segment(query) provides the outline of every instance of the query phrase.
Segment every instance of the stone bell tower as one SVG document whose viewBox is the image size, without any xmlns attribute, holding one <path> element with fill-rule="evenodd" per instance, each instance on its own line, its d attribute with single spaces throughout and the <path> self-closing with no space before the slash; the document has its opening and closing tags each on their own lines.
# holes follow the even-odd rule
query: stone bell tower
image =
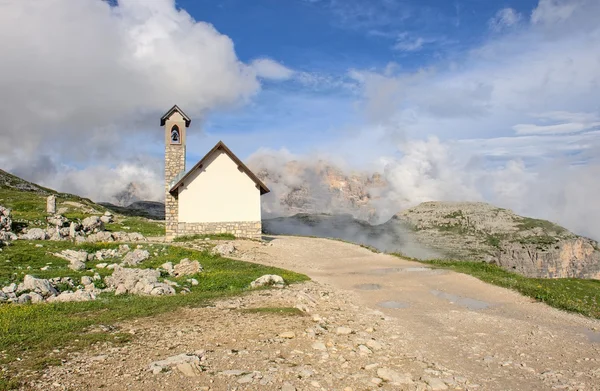
<svg viewBox="0 0 600 391">
<path fill-rule="evenodd" d="M 192 120 L 175 104 L 166 114 L 161 117 L 160 125 L 164 126 L 165 134 L 165 231 L 168 238 L 174 237 L 177 233 L 178 221 L 178 196 L 170 193 L 171 188 L 185 173 L 186 147 L 186 130 L 189 126 Z"/>
</svg>

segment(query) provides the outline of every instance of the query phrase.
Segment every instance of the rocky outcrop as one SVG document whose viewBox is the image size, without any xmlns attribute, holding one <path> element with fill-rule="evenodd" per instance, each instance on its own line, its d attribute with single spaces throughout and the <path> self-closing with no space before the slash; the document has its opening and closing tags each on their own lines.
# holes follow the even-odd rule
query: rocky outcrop
<svg viewBox="0 0 600 391">
<path fill-rule="evenodd" d="M 390 228 L 401 224 L 414 230 L 413 236 L 420 244 L 438 249 L 448 258 L 472 261 L 485 261 L 530 277 L 555 278 L 570 277 L 600 279 L 600 253 L 597 242 L 590 239 L 578 236 L 559 226 L 548 221 L 524 217 L 518 215 L 509 210 L 495 207 L 486 203 L 470 202 L 425 202 L 416 207 L 400 212 L 384 225 Z"/>
</svg>

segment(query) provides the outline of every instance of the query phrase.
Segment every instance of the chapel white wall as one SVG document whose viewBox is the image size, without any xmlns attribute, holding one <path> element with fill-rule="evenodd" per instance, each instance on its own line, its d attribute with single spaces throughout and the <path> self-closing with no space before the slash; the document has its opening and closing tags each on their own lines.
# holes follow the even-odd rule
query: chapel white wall
<svg viewBox="0 0 600 391">
<path fill-rule="evenodd" d="M 195 223 L 261 221 L 260 192 L 255 183 L 246 173 L 238 169 L 237 165 L 225 152 L 217 151 L 204 165 L 202 169 L 197 170 L 187 179 L 179 191 L 179 209 L 178 214 L 179 222 Z"/>
</svg>

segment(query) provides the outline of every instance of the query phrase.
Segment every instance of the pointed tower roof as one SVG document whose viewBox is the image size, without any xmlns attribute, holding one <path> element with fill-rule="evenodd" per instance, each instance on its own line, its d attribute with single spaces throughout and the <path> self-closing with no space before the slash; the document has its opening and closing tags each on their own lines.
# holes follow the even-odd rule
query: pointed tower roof
<svg viewBox="0 0 600 391">
<path fill-rule="evenodd" d="M 189 127 L 191 120 L 177 105 L 175 105 L 163 115 L 160 120 L 160 126 L 164 126 L 166 121 L 167 121 L 174 112 L 177 112 L 184 118 L 186 127 Z"/>
</svg>

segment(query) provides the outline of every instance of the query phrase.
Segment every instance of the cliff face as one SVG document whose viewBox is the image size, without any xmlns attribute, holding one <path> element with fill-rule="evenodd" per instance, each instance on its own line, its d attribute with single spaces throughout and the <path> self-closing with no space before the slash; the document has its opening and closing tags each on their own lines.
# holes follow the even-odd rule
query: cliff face
<svg viewBox="0 0 600 391">
<path fill-rule="evenodd" d="M 590 239 L 578 236 L 551 222 L 519 216 L 509 210 L 498 208 L 485 203 L 453 202 L 428 202 L 396 214 L 386 225 L 407 224 L 413 228 L 415 237 L 418 242 L 444 252 L 448 258 L 471 260 L 483 260 L 530 277 L 542 277 L 546 278 L 569 277 L 600 279 L 600 253 L 597 242 Z"/>
</svg>

